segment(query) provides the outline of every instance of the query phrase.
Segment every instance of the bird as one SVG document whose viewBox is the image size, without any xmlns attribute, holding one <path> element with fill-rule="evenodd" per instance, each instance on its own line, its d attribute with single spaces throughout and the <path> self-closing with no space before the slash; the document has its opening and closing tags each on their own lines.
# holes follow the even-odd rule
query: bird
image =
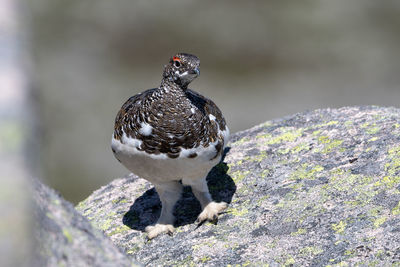
<svg viewBox="0 0 400 267">
<path fill-rule="evenodd" d="M 188 88 L 189 84 L 200 75 L 200 61 L 197 56 L 186 53 L 178 53 L 172 57 L 164 67 L 161 83 L 158 88 L 149 89 L 131 97 L 123 104 L 116 117 L 111 146 L 114 155 L 118 161 L 134 174 L 152 183 L 161 201 L 161 213 L 156 223 L 145 228 L 148 238 L 152 239 L 161 234 L 173 235 L 175 219 L 173 213 L 174 206 L 181 196 L 184 185 L 191 187 L 194 195 L 200 203 L 202 210 L 196 221 L 200 224 L 206 221 L 216 222 L 220 213 L 227 208 L 227 202 L 214 202 L 209 192 L 206 180 L 207 175 L 212 168 L 220 162 L 225 147 L 229 139 L 229 130 L 221 111 L 213 101 Z"/>
</svg>

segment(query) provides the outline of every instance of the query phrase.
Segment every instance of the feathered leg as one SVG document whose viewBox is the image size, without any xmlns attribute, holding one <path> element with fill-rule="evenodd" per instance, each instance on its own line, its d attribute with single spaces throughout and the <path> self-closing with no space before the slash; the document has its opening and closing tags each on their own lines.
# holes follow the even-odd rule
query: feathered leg
<svg viewBox="0 0 400 267">
<path fill-rule="evenodd" d="M 166 183 L 155 185 L 156 190 L 160 198 L 162 205 L 161 213 L 159 218 L 157 222 L 154 226 L 148 226 L 145 230 L 148 234 L 148 238 L 152 239 L 162 233 L 172 234 L 174 230 L 173 224 L 175 219 L 173 215 L 173 209 L 176 203 L 181 196 L 182 190 L 182 186 L 179 182 L 175 181 L 171 181 Z"/>
</svg>

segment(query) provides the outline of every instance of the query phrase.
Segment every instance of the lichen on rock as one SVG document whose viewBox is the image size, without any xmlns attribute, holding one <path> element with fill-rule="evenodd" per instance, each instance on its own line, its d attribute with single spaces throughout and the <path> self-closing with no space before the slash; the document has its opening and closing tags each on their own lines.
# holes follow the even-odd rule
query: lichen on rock
<svg viewBox="0 0 400 267">
<path fill-rule="evenodd" d="M 146 226 L 155 222 L 160 212 L 160 204 L 157 194 L 150 184 L 132 174 L 116 180 L 96 191 L 77 206 L 78 210 L 130 256 L 145 264 L 152 265 L 193 265 L 222 266 L 230 264 L 254 265 L 335 266 L 360 264 L 381 266 L 399 262 L 400 255 L 400 110 L 393 108 L 371 107 L 348 107 L 339 109 L 325 109 L 302 113 L 265 123 L 234 135 L 224 160 L 213 169 L 208 177 L 209 188 L 215 200 L 230 202 L 227 212 L 221 216 L 217 225 L 207 223 L 199 227 L 193 223 L 200 211 L 200 206 L 189 188 L 185 188 L 182 199 L 178 203 L 175 210 L 177 231 L 173 236 L 163 235 L 149 242 L 143 230 Z"/>
</svg>

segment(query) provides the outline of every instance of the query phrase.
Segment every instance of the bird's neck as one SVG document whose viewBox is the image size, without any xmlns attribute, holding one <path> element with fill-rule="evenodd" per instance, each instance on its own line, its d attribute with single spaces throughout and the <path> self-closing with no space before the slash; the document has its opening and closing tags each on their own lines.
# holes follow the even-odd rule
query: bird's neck
<svg viewBox="0 0 400 267">
<path fill-rule="evenodd" d="M 187 89 L 187 85 L 184 86 L 180 84 L 176 83 L 176 81 L 174 81 L 172 77 L 164 77 L 161 82 L 160 89 L 163 89 L 167 91 L 175 91 L 184 94 Z"/>
</svg>

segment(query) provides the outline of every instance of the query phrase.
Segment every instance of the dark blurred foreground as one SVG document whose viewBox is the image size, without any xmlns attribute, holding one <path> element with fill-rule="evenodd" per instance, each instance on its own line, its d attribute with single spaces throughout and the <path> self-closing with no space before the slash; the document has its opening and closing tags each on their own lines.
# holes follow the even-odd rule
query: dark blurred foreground
<svg viewBox="0 0 400 267">
<path fill-rule="evenodd" d="M 2 0 L 0 4 L 0 121 L 0 262 L 0 266 L 31 266 L 33 242 L 31 232 L 31 204 L 29 185 L 29 179 L 33 174 L 34 167 L 30 164 L 34 161 L 27 160 L 29 153 L 35 150 L 32 140 L 34 119 L 29 87 L 26 68 L 27 66 L 26 47 L 23 42 L 24 34 L 20 13 L 14 0 Z"/>
</svg>

